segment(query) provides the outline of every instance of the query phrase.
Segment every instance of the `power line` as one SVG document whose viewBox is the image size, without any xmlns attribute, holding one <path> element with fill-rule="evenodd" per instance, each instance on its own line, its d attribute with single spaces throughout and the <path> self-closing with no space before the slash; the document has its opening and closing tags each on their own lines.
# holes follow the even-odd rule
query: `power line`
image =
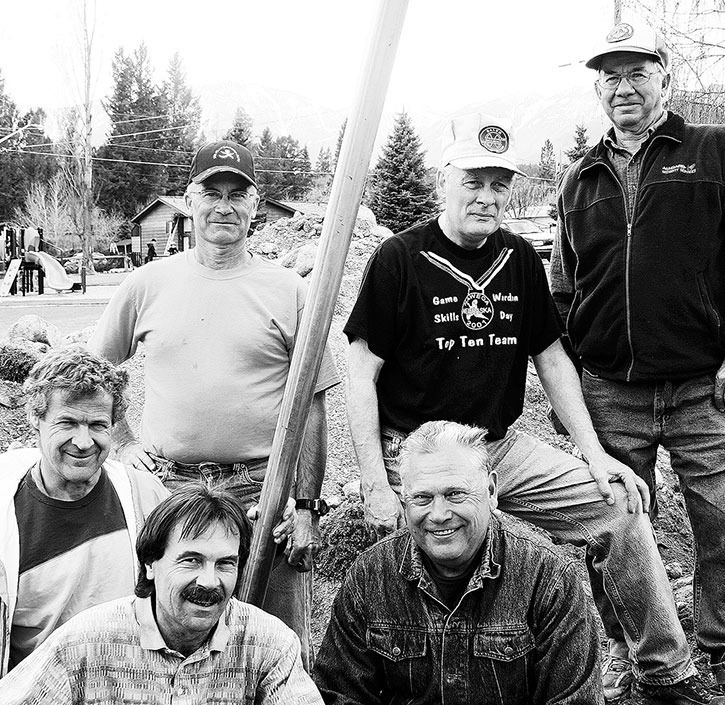
<svg viewBox="0 0 725 705">
<path fill-rule="evenodd" d="M 117 135 L 113 135 L 109 136 L 108 140 L 118 139 L 122 137 L 129 137 L 138 135 L 151 134 L 162 132 L 166 132 L 174 130 L 185 129 L 194 126 L 187 123 L 187 125 L 176 126 L 164 128 L 160 128 L 152 130 L 129 133 L 124 133 Z"/>
<path fill-rule="evenodd" d="M 189 169 L 189 164 L 180 164 L 161 162 L 154 162 L 138 160 L 128 160 L 97 157 L 93 156 L 92 160 L 98 162 L 105 162 L 120 163 L 132 165 L 144 165 L 180 168 Z M 290 170 L 256 169 L 255 171 L 259 173 L 269 173 L 319 176 L 333 176 L 333 172 Z M 4 151 L 22 154 L 26 154 L 64 158 L 77 159 L 77 155 L 46 152 L 35 152 L 23 149 L 8 149 Z"/>
</svg>

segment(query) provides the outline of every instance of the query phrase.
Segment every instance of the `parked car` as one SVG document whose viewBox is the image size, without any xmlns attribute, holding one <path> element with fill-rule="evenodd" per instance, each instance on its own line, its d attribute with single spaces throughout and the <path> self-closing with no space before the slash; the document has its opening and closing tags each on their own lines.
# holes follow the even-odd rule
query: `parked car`
<svg viewBox="0 0 725 705">
<path fill-rule="evenodd" d="M 64 267 L 67 273 L 72 274 L 78 273 L 80 268 L 82 257 L 82 253 L 79 252 L 73 255 L 64 263 Z M 108 262 L 106 256 L 101 253 L 93 252 L 92 255 L 93 264 L 96 271 L 100 272 L 105 271 L 109 268 Z"/>
<path fill-rule="evenodd" d="M 505 219 L 502 225 L 513 233 L 521 236 L 529 241 L 542 259 L 550 260 L 553 246 L 553 233 L 540 226 L 532 220 L 521 218 L 514 219 Z"/>
</svg>

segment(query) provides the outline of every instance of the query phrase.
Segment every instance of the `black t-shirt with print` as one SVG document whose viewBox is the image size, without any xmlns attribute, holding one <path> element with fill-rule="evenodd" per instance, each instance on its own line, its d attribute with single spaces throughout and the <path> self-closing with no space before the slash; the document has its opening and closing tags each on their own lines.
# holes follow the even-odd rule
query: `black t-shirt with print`
<svg viewBox="0 0 725 705">
<path fill-rule="evenodd" d="M 540 353 L 560 337 L 560 325 L 541 260 L 527 241 L 504 230 L 497 230 L 479 250 L 465 250 L 445 237 L 436 219 L 384 240 L 369 260 L 357 300 L 344 330 L 350 340 L 358 337 L 367 341 L 370 351 L 385 361 L 377 383 L 380 423 L 408 433 L 425 421 L 442 419 L 488 427 L 490 440 L 501 438 L 523 410 L 528 357 Z"/>
</svg>

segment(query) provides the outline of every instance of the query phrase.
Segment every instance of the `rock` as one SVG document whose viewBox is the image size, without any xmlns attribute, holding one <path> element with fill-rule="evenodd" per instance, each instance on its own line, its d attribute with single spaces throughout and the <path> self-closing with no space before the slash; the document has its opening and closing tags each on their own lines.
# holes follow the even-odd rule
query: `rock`
<svg viewBox="0 0 725 705">
<path fill-rule="evenodd" d="M 95 324 L 84 328 L 78 331 L 75 331 L 65 336 L 60 345 L 65 346 L 75 344 L 86 344 L 95 330 Z"/>
<path fill-rule="evenodd" d="M 0 380 L 0 405 L 10 408 L 16 408 L 24 404 L 25 396 L 22 390 L 22 385 L 17 382 L 4 380 Z"/>
<path fill-rule="evenodd" d="M 277 263 L 284 267 L 289 268 L 294 268 L 297 260 L 298 253 L 301 248 L 299 247 L 295 247 L 287 252 L 278 259 Z"/>
<path fill-rule="evenodd" d="M 372 235 L 381 240 L 386 239 L 390 237 L 394 234 L 388 227 L 377 225 L 372 231 Z"/>
<path fill-rule="evenodd" d="M 344 500 L 342 496 L 335 494 L 337 495 L 332 495 L 328 497 L 326 501 L 328 505 L 332 510 L 340 506 Z"/>
<path fill-rule="evenodd" d="M 305 277 L 313 270 L 318 248 L 316 244 L 312 243 L 308 243 L 301 247 L 298 251 L 294 269 L 300 276 Z"/>
<path fill-rule="evenodd" d="M 9 327 L 7 335 L 9 340 L 17 340 L 19 339 L 37 343 L 42 343 L 48 346 L 53 347 L 57 346 L 60 338 L 60 334 L 58 328 L 36 315 L 27 315 L 22 317 Z"/>
<path fill-rule="evenodd" d="M 345 498 L 359 498 L 361 494 L 360 487 L 360 480 L 351 480 L 345 484 L 342 488 L 342 493 Z"/>
<path fill-rule="evenodd" d="M 267 241 L 260 244 L 258 248 L 259 252 L 265 255 L 276 255 L 278 252 L 278 248 L 276 244 L 272 242 Z"/>
<path fill-rule="evenodd" d="M 24 382 L 33 366 L 41 359 L 42 353 L 37 347 L 42 344 L 32 343 L 23 339 L 17 339 L 13 341 L 7 341 L 0 343 L 0 379 L 20 383 Z"/>
<path fill-rule="evenodd" d="M 683 568 L 681 564 L 677 562 L 670 562 L 665 567 L 666 571 L 669 578 L 672 579 L 682 578 L 684 574 Z"/>
<path fill-rule="evenodd" d="M 28 447 L 33 447 L 31 446 L 27 446 L 22 443 L 22 442 L 16 440 L 9 443 L 7 449 L 8 451 L 25 448 Z"/>
</svg>

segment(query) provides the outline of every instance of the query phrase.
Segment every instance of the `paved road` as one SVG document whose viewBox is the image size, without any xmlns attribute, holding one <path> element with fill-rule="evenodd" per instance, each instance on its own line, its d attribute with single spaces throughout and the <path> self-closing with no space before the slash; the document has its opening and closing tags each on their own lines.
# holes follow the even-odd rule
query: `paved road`
<svg viewBox="0 0 725 705">
<path fill-rule="evenodd" d="M 9 301 L 0 298 L 0 339 L 4 338 L 9 327 L 22 316 L 31 314 L 36 315 L 57 326 L 63 336 L 81 329 L 93 324 L 97 321 L 106 305 L 105 301 L 70 302 L 66 303 L 51 302 L 43 303 L 38 301 L 38 296 L 30 298 L 26 296 L 26 301 Z"/>
</svg>

